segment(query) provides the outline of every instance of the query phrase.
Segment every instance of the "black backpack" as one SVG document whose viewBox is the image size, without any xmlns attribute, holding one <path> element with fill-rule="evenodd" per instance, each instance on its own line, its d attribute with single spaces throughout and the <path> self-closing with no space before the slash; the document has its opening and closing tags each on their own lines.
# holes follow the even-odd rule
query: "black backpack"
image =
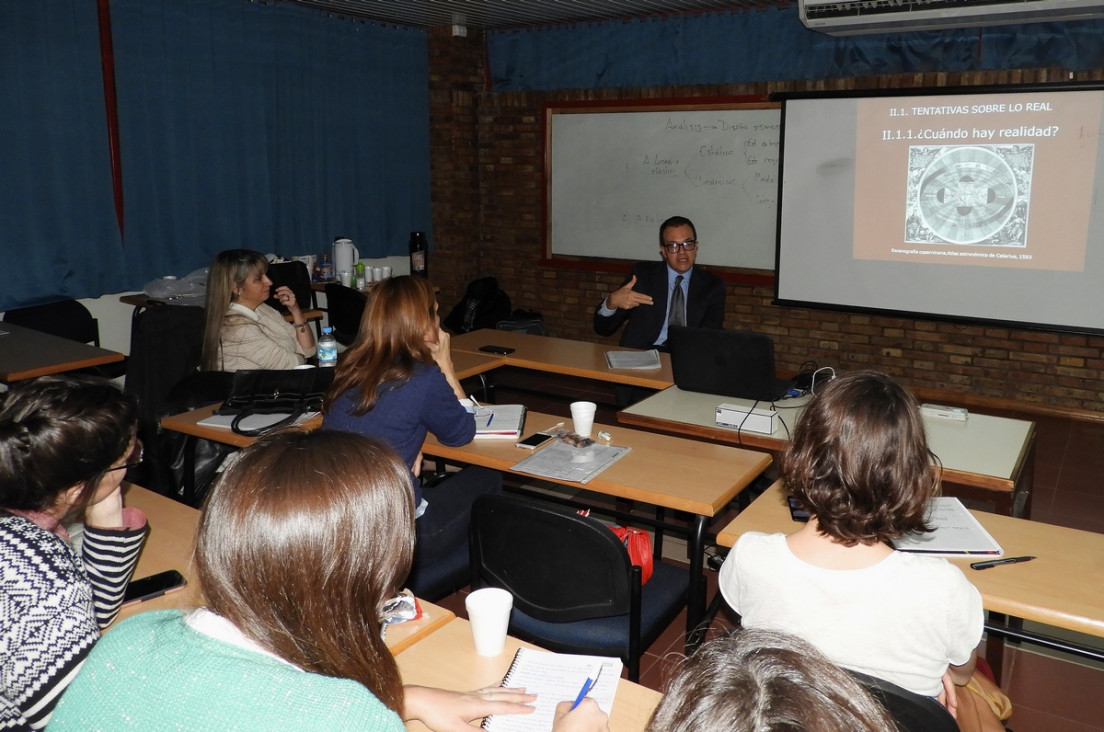
<svg viewBox="0 0 1104 732">
<path fill-rule="evenodd" d="M 485 328 L 494 329 L 499 321 L 511 319 L 511 302 L 509 296 L 499 288 L 496 277 L 484 277 L 471 281 L 467 286 L 464 298 L 457 304 L 445 318 L 443 323 L 452 332 L 458 334 Z"/>
</svg>

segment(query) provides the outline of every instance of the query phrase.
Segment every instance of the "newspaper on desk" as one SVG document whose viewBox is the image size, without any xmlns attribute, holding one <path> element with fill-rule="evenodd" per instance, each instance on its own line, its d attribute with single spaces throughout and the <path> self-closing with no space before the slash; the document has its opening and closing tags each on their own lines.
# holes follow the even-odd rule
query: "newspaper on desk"
<svg viewBox="0 0 1104 732">
<path fill-rule="evenodd" d="M 568 440 L 558 439 L 529 457 L 511 467 L 512 471 L 558 480 L 585 484 L 629 452 L 632 448 L 607 445 L 585 440 L 583 445 L 577 446 Z"/>
</svg>

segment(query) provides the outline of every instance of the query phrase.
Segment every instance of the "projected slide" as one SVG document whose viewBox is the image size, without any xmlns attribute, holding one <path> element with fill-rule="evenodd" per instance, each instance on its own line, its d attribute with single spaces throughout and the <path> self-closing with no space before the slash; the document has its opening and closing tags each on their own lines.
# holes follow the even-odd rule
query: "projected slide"
<svg viewBox="0 0 1104 732">
<path fill-rule="evenodd" d="M 858 194 L 855 200 L 855 256 L 862 258 L 907 258 L 917 261 L 955 260 L 964 264 L 1082 270 L 1095 164 L 1096 139 L 1083 137 L 1084 123 L 1099 126 L 1101 100 L 1050 93 L 1031 96 L 996 94 L 976 103 L 944 97 L 938 104 L 926 99 L 869 99 L 858 102 L 856 137 L 856 184 L 871 183 L 883 194 L 876 199 Z M 898 190 L 901 196 L 893 208 L 901 215 L 894 221 L 889 220 L 884 193 Z M 1054 124 L 1057 114 L 1072 115 L 1078 125 Z M 1032 247 L 1032 230 L 1045 229 L 1049 234 Z M 1062 242 L 1059 247 L 1045 245 L 1047 240 Z"/>
<path fill-rule="evenodd" d="M 1104 152 L 1100 148 L 1104 89 L 1060 87 L 1019 91 L 1003 89 L 950 93 L 943 90 L 898 96 L 802 95 L 784 99 L 778 252 L 777 300 L 784 302 L 1010 322 L 1104 332 Z"/>
</svg>

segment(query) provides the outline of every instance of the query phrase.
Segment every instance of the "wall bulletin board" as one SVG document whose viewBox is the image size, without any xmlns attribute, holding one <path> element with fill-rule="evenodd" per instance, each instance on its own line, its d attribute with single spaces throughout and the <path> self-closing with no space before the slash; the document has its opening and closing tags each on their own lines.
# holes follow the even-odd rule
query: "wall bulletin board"
<svg viewBox="0 0 1104 732">
<path fill-rule="evenodd" d="M 754 103 L 618 104 L 604 102 L 545 107 L 546 255 L 640 260 L 658 257 L 658 225 L 672 215 L 683 215 L 694 221 L 701 243 L 697 261 L 709 265 L 766 270 L 774 270 L 779 160 L 780 104 L 765 102 Z"/>
</svg>

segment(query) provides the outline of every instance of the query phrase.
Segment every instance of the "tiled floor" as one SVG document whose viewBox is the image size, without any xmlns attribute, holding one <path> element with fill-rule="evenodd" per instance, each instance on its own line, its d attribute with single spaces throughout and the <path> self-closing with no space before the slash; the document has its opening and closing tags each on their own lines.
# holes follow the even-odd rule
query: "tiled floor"
<svg viewBox="0 0 1104 732">
<path fill-rule="evenodd" d="M 1104 491 L 1099 489 L 1100 477 L 1104 472 L 1104 424 L 1009 413 L 1000 415 L 1028 419 L 1036 422 L 1036 462 L 1032 519 L 1089 531 L 1104 532 Z M 1003 687 L 1013 701 L 1014 713 L 1008 725 L 1017 732 L 1104 732 L 1104 666 L 1025 648 L 1010 648 L 1006 652 Z M 608 385 L 574 378 L 547 376 L 526 371 L 501 370 L 496 374 L 497 401 L 526 403 L 531 409 L 569 417 L 568 402 L 578 399 L 592 400 L 600 404 L 596 421 L 616 425 L 613 389 Z M 672 663 L 681 657 L 685 619 L 685 610 L 648 650 L 642 663 L 641 684 L 662 690 Z M 685 560 L 685 545 L 673 540 L 665 541 L 665 555 L 673 560 Z M 464 617 L 463 591 L 439 602 Z M 709 630 L 710 637 L 733 626 L 722 611 Z M 716 593 L 716 573 L 707 572 L 709 599 Z M 714 530 L 734 515 L 734 511 L 714 521 Z M 1082 639 L 1103 648 L 1104 640 Z M 1098 585 L 1104 578 L 1086 578 Z"/>
</svg>

